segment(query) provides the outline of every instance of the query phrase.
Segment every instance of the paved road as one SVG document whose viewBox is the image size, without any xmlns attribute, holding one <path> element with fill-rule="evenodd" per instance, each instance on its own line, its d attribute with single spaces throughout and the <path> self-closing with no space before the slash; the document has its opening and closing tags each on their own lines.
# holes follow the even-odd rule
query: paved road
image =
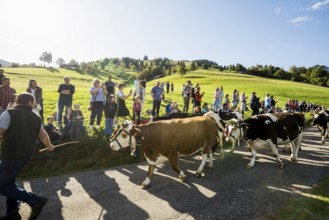
<svg viewBox="0 0 329 220">
<path fill-rule="evenodd" d="M 322 178 L 329 173 L 329 144 L 320 145 L 320 137 L 315 128 L 308 128 L 304 133 L 302 146 L 303 150 L 299 154 L 299 164 L 293 164 L 288 160 L 289 154 L 280 152 L 285 166 L 282 170 L 277 168 L 276 162 L 269 149 L 260 151 L 254 169 L 245 169 L 251 155 L 245 147 L 238 147 L 233 155 L 226 151 L 224 161 L 214 160 L 215 170 L 211 171 L 205 170 L 202 178 L 195 178 L 193 174 L 199 164 L 200 160 L 198 156 L 182 157 L 180 166 L 185 169 L 188 176 L 187 180 L 184 184 L 178 181 L 176 173 L 169 167 L 168 163 L 158 168 L 152 180 L 152 186 L 147 190 L 141 189 L 139 185 L 145 178 L 147 167 L 145 163 L 138 164 L 59 177 L 52 177 L 45 179 L 39 179 L 22 183 L 26 189 L 31 189 L 38 194 L 50 197 L 48 204 L 41 214 L 39 219 L 55 220 L 68 219 L 72 220 L 115 219 L 237 219 L 259 219 L 276 210 L 287 198 L 300 197 L 302 192 L 308 192 Z M 31 209 L 24 203 L 20 212 L 25 220 L 29 214 Z M 0 197 L 1 214 L 3 214 L 5 201 L 4 197 Z"/>
</svg>

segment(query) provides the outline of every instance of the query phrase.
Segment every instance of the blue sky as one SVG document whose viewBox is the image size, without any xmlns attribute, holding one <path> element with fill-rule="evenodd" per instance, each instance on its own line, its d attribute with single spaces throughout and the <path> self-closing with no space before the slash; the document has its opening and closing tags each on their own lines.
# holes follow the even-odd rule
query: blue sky
<svg viewBox="0 0 329 220">
<path fill-rule="evenodd" d="M 41 63 L 38 59 L 42 52 L 47 51 L 53 53 L 53 63 L 61 56 L 67 63 L 71 58 L 79 62 L 91 61 L 107 57 L 123 57 L 142 58 L 146 54 L 149 58 L 164 57 L 176 60 L 183 60 L 208 59 L 216 62 L 221 65 L 226 65 L 240 63 L 247 67 L 258 64 L 265 65 L 270 64 L 287 69 L 292 65 L 309 67 L 318 64 L 329 66 L 329 0 L 151 0 L 4 0 L 0 0 L 0 58 L 11 62 L 28 63 Z"/>
</svg>

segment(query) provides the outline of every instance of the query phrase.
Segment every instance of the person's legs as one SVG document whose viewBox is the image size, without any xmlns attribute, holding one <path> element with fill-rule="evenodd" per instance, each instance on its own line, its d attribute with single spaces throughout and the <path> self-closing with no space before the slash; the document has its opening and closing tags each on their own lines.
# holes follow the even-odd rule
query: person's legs
<svg viewBox="0 0 329 220">
<path fill-rule="evenodd" d="M 58 102 L 58 106 L 57 121 L 60 126 L 62 123 L 62 116 L 64 107 L 64 103 L 60 101 Z"/>
<path fill-rule="evenodd" d="M 16 176 L 24 166 L 31 158 L 27 158 L 22 160 L 4 160 L 0 161 L 0 194 L 7 197 L 7 214 L 18 211 L 19 207 L 20 201 L 25 202 L 31 206 L 33 206 L 37 204 L 40 198 L 32 193 L 28 193 L 23 189 L 18 188 L 16 184 Z"/>
<path fill-rule="evenodd" d="M 159 113 L 161 104 L 161 100 L 157 100 L 156 105 L 156 113 L 158 117 L 159 115 Z"/>
<path fill-rule="evenodd" d="M 156 104 L 156 100 L 153 100 L 152 112 L 152 116 L 155 116 Z"/>
<path fill-rule="evenodd" d="M 39 112 L 40 118 L 41 116 L 42 124 L 44 124 L 44 114 L 43 109 L 44 107 L 42 102 L 40 105 L 41 106 L 41 110 Z"/>
<path fill-rule="evenodd" d="M 90 120 L 89 126 L 90 125 L 92 127 L 94 123 L 97 112 L 95 111 L 97 110 L 96 107 L 95 102 L 91 111 Z"/>
<path fill-rule="evenodd" d="M 96 125 L 99 126 L 100 126 L 101 121 L 103 113 L 104 107 L 103 103 L 101 102 L 96 102 L 96 114 L 97 118 Z"/>
<path fill-rule="evenodd" d="M 113 131 L 114 118 L 105 118 L 105 127 L 104 134 L 107 135 L 112 135 Z"/>
<path fill-rule="evenodd" d="M 140 123 L 140 116 L 141 112 L 136 112 L 137 116 L 137 125 L 141 124 Z"/>
</svg>

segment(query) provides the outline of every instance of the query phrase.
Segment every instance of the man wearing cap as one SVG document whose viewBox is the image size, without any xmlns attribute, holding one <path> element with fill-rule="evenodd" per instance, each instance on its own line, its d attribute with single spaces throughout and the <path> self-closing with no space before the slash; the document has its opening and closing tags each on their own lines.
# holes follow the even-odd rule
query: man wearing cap
<svg viewBox="0 0 329 220">
<path fill-rule="evenodd" d="M 59 95 L 58 106 L 58 110 L 57 121 L 59 126 L 62 127 L 62 118 L 64 107 L 67 109 L 72 107 L 73 94 L 75 93 L 75 86 L 71 84 L 70 83 L 70 78 L 67 76 L 65 76 L 64 79 L 64 84 L 60 84 L 58 90 Z M 64 123 L 66 123 L 65 119 L 64 118 Z"/>
</svg>

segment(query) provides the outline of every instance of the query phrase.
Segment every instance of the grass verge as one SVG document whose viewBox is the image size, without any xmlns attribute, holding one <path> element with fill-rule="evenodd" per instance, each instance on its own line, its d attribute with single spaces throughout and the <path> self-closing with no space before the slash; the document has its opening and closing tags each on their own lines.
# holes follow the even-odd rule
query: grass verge
<svg viewBox="0 0 329 220">
<path fill-rule="evenodd" d="M 281 208 L 271 215 L 266 217 L 265 219 L 272 220 L 306 220 L 310 219 L 315 220 L 324 220 L 329 219 L 329 175 L 328 175 L 319 182 L 319 184 L 308 193 L 301 193 L 302 197 L 291 199 L 287 201 L 283 204 Z"/>
</svg>

